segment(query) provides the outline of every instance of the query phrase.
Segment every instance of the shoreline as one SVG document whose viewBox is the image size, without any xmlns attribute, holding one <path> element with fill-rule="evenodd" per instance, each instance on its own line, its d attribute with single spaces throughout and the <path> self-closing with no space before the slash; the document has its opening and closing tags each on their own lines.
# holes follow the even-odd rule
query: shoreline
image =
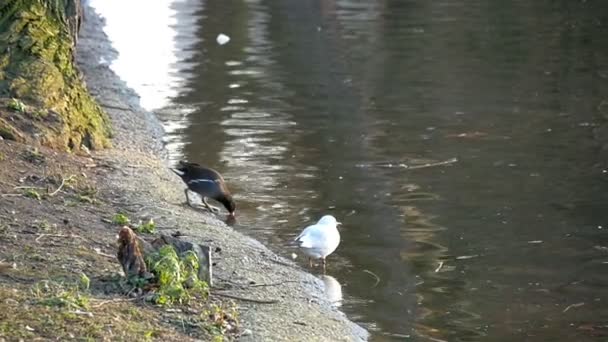
<svg viewBox="0 0 608 342">
<path fill-rule="evenodd" d="M 114 135 L 112 139 L 113 148 L 92 153 L 94 159 L 111 164 L 114 170 L 107 175 L 100 190 L 111 198 L 114 205 L 123 208 L 132 208 L 138 217 L 152 217 L 157 223 L 160 233 L 170 233 L 176 230 L 186 234 L 188 239 L 209 245 L 214 249 L 221 248 L 219 252 L 214 254 L 215 287 L 229 289 L 231 294 L 261 301 L 279 301 L 273 304 L 265 304 L 237 301 L 242 321 L 241 330 L 250 332 L 239 339 L 248 341 L 271 340 L 364 340 L 368 338 L 368 332 L 347 318 L 345 314 L 334 308 L 325 296 L 321 280 L 307 272 L 291 261 L 278 256 L 260 242 L 229 227 L 212 215 L 182 206 L 184 184 L 168 169 L 167 153 L 161 141 L 163 133 L 160 123 L 155 116 L 140 107 L 138 95 L 131 89 L 110 69 L 109 62 L 101 64 L 101 60 L 111 61 L 117 54 L 103 31 L 103 20 L 86 1 L 83 5 L 85 16 L 77 46 L 76 60 L 87 84 L 89 91 L 111 118 Z"/>
</svg>

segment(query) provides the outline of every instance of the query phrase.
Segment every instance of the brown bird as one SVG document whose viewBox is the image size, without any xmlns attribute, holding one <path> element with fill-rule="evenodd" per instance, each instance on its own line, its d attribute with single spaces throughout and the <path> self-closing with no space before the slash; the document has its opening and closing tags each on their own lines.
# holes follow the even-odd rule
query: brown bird
<svg viewBox="0 0 608 342">
<path fill-rule="evenodd" d="M 194 192 L 200 195 L 203 203 L 206 208 L 213 212 L 219 212 L 218 208 L 211 206 L 207 201 L 207 197 L 222 203 L 229 213 L 229 217 L 234 218 L 235 216 L 236 205 L 232 195 L 228 189 L 223 178 L 220 173 L 212 169 L 204 167 L 195 163 L 180 161 L 177 168 L 171 170 L 181 177 L 188 187 L 185 191 L 186 198 L 189 205 L 191 204 L 188 194 L 189 190 Z"/>
<path fill-rule="evenodd" d="M 136 275 L 144 277 L 146 275 L 147 271 L 146 265 L 140 249 L 136 235 L 129 227 L 124 227 L 119 231 L 118 240 L 119 245 L 117 255 L 118 260 L 120 263 L 127 278 Z"/>
</svg>

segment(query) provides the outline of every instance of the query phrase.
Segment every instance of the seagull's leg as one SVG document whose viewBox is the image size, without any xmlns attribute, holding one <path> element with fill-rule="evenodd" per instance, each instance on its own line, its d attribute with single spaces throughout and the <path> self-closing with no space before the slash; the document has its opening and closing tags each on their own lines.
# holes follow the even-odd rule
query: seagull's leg
<svg viewBox="0 0 608 342">
<path fill-rule="evenodd" d="M 219 213 L 220 211 L 220 209 L 216 207 L 212 206 L 207 202 L 207 198 L 203 196 L 202 199 L 202 201 L 206 208 L 210 210 L 211 212 L 215 213 Z"/>
<path fill-rule="evenodd" d="M 326 259 L 324 258 L 322 258 L 322 263 L 323 269 L 324 275 L 326 271 Z"/>
<path fill-rule="evenodd" d="M 312 268 L 313 266 L 312 258 L 311 257 L 307 258 L 309 259 L 309 267 Z"/>
</svg>

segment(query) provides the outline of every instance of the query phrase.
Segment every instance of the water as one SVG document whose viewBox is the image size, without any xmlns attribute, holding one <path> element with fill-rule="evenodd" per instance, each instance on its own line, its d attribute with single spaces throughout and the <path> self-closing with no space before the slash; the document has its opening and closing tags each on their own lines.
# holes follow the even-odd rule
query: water
<svg viewBox="0 0 608 342">
<path fill-rule="evenodd" d="M 371 330 L 374 340 L 493 341 L 534 340 L 592 341 L 608 339 L 608 239 L 606 125 L 608 110 L 608 1 L 489 1 L 289 1 L 237 0 L 211 1 L 177 0 L 148 7 L 148 2 L 131 0 L 128 6 L 149 8 L 133 32 L 133 21 L 120 15 L 122 2 L 94 0 L 93 4 L 108 20 L 108 31 L 120 54 L 113 66 L 142 96 L 142 104 L 157 113 L 167 128 L 166 142 L 173 159 L 187 158 L 221 170 L 238 200 L 238 229 L 265 242 L 282 255 L 291 255 L 285 243 L 324 213 L 331 213 L 344 223 L 342 245 L 328 260 L 329 294 L 349 317 Z M 215 40 L 220 32 L 232 38 L 222 47 Z"/>
</svg>

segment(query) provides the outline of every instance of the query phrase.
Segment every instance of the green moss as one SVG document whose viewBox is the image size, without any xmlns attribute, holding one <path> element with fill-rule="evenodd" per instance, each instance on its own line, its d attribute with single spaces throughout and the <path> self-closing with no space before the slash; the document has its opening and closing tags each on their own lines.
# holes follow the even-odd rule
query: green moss
<svg viewBox="0 0 608 342">
<path fill-rule="evenodd" d="M 162 305 L 168 305 L 176 303 L 182 304 L 187 303 L 194 297 L 198 297 L 207 298 L 209 289 L 207 283 L 198 279 L 198 273 L 199 261 L 197 255 L 191 251 L 186 252 L 180 258 L 177 254 L 174 248 L 170 245 L 165 245 L 156 254 L 149 257 L 147 261 L 150 270 L 156 277 L 159 287 L 152 299 L 155 303 Z"/>
<path fill-rule="evenodd" d="M 126 225 L 130 223 L 130 219 L 125 215 L 121 213 L 118 213 L 113 217 L 112 222 L 117 225 Z"/>
<path fill-rule="evenodd" d="M 100 148 L 109 146 L 110 128 L 109 121 L 106 115 L 87 91 L 73 62 L 74 44 L 74 28 L 69 25 L 65 10 L 66 6 L 71 0 L 9 0 L 0 6 L 0 72 L 0 93 L 25 100 L 32 105 L 57 112 L 64 119 L 57 126 L 44 132 L 42 140 L 46 145 L 66 149 L 79 149 L 82 145 L 91 148 Z"/>
</svg>

